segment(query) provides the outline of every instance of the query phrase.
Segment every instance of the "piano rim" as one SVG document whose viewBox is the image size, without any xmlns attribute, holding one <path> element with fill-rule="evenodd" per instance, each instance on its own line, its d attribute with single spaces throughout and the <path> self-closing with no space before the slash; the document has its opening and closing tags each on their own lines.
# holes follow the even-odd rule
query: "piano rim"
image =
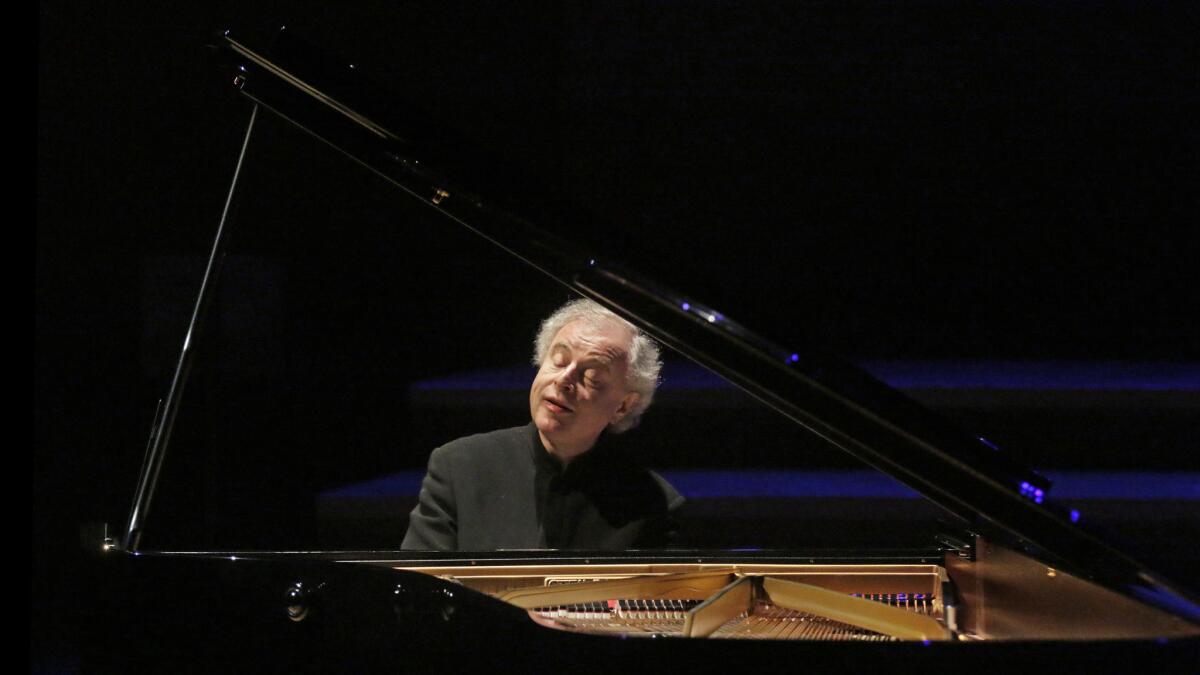
<svg viewBox="0 0 1200 675">
<path fill-rule="evenodd" d="M 927 549 L 799 550 L 728 551 L 688 550 L 600 552 L 576 551 L 502 551 L 453 554 L 444 552 L 379 550 L 361 551 L 248 550 L 208 551 L 139 551 L 131 557 L 150 558 L 196 558 L 291 563 L 297 562 L 346 564 L 388 569 L 403 574 L 416 574 L 453 587 L 466 588 L 493 601 L 509 605 L 496 597 L 462 584 L 455 576 L 498 576 L 515 573 L 537 576 L 537 570 L 555 569 L 553 576 L 582 577 L 599 580 L 607 574 L 617 578 L 691 571 L 711 571 L 734 568 L 747 576 L 791 576 L 782 568 L 791 568 L 793 572 L 845 576 L 855 573 L 924 575 L 938 579 L 939 597 L 943 579 L 954 584 L 956 598 L 940 597 L 942 603 L 949 599 L 957 606 L 969 591 L 961 580 L 963 565 L 972 566 L 973 561 L 963 552 L 949 547 L 931 547 Z M 1056 570 L 1035 559 L 997 544 L 989 546 L 1016 558 L 1039 577 L 1048 569 L 1050 579 L 1069 580 L 1108 593 L 1162 617 L 1169 617 L 1174 624 L 1169 641 L 1200 644 L 1200 625 L 1148 604 L 1137 602 L 1062 569 Z M 1008 637 L 968 628 L 966 641 L 999 642 L 1023 642 L 1097 640 L 1106 641 L 1161 641 L 1165 638 L 1143 632 L 1126 636 Z M 990 544 L 979 537 L 975 550 L 983 551 Z"/>
</svg>

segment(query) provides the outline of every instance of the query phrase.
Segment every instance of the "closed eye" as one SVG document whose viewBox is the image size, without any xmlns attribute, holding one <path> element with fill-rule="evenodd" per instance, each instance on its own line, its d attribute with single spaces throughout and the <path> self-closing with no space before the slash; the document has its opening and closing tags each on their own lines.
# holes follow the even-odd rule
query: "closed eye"
<svg viewBox="0 0 1200 675">
<path fill-rule="evenodd" d="M 568 355 L 566 353 L 565 349 L 561 348 L 557 348 L 552 352 L 550 361 L 555 366 L 560 368 L 566 366 L 569 361 Z"/>
</svg>

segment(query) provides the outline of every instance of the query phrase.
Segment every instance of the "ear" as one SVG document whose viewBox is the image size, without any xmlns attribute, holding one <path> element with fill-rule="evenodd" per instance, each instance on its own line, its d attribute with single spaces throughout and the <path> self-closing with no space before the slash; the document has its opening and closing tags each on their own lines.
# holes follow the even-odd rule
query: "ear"
<svg viewBox="0 0 1200 675">
<path fill-rule="evenodd" d="M 634 392 L 630 392 L 624 396 L 615 412 L 610 420 L 610 424 L 618 421 L 630 412 L 640 399 L 640 394 Z"/>
</svg>

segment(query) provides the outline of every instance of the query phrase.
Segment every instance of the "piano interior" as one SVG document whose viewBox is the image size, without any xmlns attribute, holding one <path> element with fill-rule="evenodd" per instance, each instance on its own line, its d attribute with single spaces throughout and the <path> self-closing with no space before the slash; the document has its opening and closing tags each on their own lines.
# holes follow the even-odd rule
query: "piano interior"
<svg viewBox="0 0 1200 675">
<path fill-rule="evenodd" d="M 757 564 L 730 566 L 710 565 L 661 564 L 653 565 L 512 566 L 408 569 L 442 577 L 527 610 L 532 621 L 552 629 L 597 634 L 619 634 L 624 636 L 740 639 L 876 641 L 950 639 L 954 609 L 945 605 L 942 587 L 948 581 L 944 569 L 936 565 L 789 565 Z"/>
<path fill-rule="evenodd" d="M 938 561 L 907 564 L 733 563 L 651 563 L 606 564 L 597 560 L 575 565 L 515 564 L 393 565 L 400 569 L 436 576 L 526 610 L 531 621 L 550 629 L 621 636 L 735 639 L 871 641 L 1083 640 L 1169 639 L 1200 636 L 1196 624 L 977 536 L 974 557 L 949 555 Z"/>
</svg>

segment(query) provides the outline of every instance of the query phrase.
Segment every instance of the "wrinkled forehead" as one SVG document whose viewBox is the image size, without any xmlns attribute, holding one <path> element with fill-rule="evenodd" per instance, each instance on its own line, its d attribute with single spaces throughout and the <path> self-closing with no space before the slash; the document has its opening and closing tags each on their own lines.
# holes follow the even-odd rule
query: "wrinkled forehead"
<svg viewBox="0 0 1200 675">
<path fill-rule="evenodd" d="M 606 319 L 592 320 L 577 319 L 564 325 L 553 338 L 550 347 L 551 351 L 562 346 L 568 347 L 574 357 L 587 357 L 608 363 L 614 366 L 623 366 L 627 360 L 633 337 L 629 328 L 616 321 Z"/>
</svg>

